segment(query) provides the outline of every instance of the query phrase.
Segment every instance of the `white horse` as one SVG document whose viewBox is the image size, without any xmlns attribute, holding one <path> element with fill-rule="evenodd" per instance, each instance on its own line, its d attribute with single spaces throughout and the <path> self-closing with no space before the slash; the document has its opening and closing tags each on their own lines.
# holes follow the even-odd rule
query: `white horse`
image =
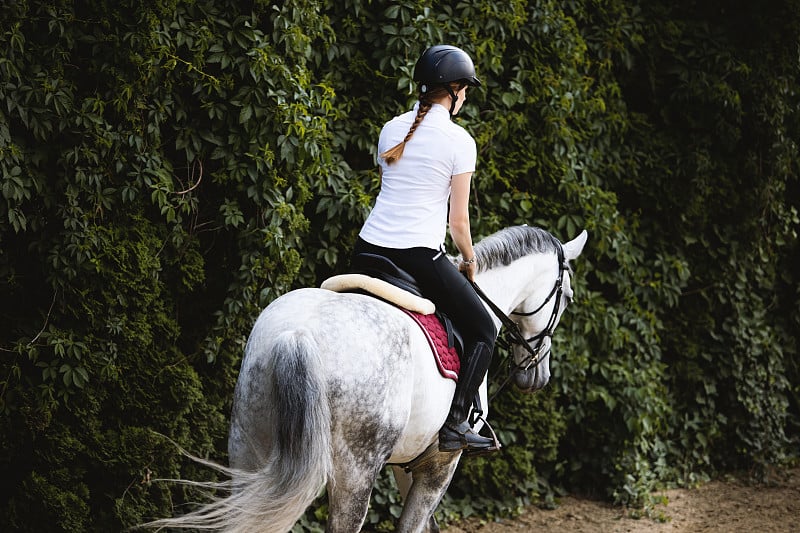
<svg viewBox="0 0 800 533">
<path fill-rule="evenodd" d="M 328 532 L 358 533 L 364 521 L 373 484 L 386 463 L 394 467 L 405 506 L 395 529 L 399 532 L 439 532 L 433 515 L 456 469 L 461 453 L 441 453 L 436 446 L 438 433 L 448 413 L 456 383 L 439 373 L 424 333 L 404 311 L 375 297 L 308 288 L 291 291 L 272 302 L 258 317 L 248 341 L 235 392 L 229 442 L 230 468 L 221 469 L 232 478 L 224 484 L 229 494 L 184 516 L 152 522 L 149 526 L 209 529 L 247 533 L 289 531 L 326 485 L 329 505 Z M 502 313 L 520 315 L 518 330 L 504 314 L 494 325 L 510 325 L 526 338 L 513 349 L 515 385 L 531 393 L 548 383 L 551 334 L 572 295 L 568 262 L 579 256 L 588 237 L 585 231 L 564 246 L 547 231 L 522 225 L 500 231 L 474 246 L 479 268 L 475 282 Z M 482 406 L 487 405 L 485 380 L 480 391 Z"/>
</svg>

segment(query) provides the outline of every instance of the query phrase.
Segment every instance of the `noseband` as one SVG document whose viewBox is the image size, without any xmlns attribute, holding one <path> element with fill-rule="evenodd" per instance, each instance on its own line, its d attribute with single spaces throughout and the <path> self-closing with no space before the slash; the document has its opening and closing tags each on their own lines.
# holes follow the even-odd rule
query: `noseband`
<svg viewBox="0 0 800 533">
<path fill-rule="evenodd" d="M 472 284 L 478 294 L 487 304 L 510 333 L 512 338 L 510 344 L 522 346 L 529 354 L 519 363 L 511 363 L 509 373 L 498 389 L 495 395 L 504 387 L 516 372 L 525 371 L 534 366 L 538 366 L 545 354 L 541 354 L 545 338 L 551 338 L 558 318 L 563 291 L 563 281 L 564 271 L 568 269 L 564 256 L 563 247 L 559 246 L 557 252 L 559 267 L 559 273 L 552 289 L 542 304 L 532 311 L 528 312 L 510 312 L 511 315 L 527 317 L 537 314 L 555 297 L 555 303 L 547 325 L 540 333 L 529 338 L 525 338 L 516 322 L 515 322 L 492 302 L 473 281 Z M 536 347 L 530 346 L 536 340 Z"/>
</svg>

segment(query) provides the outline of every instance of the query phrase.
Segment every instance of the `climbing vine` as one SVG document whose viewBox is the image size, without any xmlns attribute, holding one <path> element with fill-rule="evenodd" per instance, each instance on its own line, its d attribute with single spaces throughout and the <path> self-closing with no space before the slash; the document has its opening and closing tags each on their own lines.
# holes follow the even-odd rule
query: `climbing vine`
<svg viewBox="0 0 800 533">
<path fill-rule="evenodd" d="M 9 1 L 0 6 L 0 335 L 1 528 L 16 531 L 118 530 L 172 510 L 193 497 L 177 487 L 151 482 L 156 478 L 208 478 L 212 473 L 182 458 L 172 443 L 224 463 L 230 401 L 244 342 L 257 313 L 277 296 L 346 269 L 352 243 L 380 185 L 374 162 L 377 135 L 383 122 L 414 104 L 413 62 L 427 45 L 444 42 L 460 45 L 474 57 L 482 88 L 472 91 L 457 121 L 472 133 L 480 150 L 471 211 L 476 239 L 512 224 L 539 224 L 566 241 L 585 228 L 591 236 L 573 277 L 576 299 L 556 332 L 552 385 L 533 397 L 504 390 L 492 405 L 492 421 L 506 445 L 505 453 L 463 463 L 439 512 L 444 520 L 473 513 L 505 515 L 532 501 L 552 502 L 561 491 L 580 491 L 629 505 L 648 505 L 648 494 L 661 483 L 692 483 L 728 469 L 744 469 L 761 478 L 796 457 L 800 410 L 798 270 L 800 95 L 800 13 L 794 1 L 718 6 L 685 2 L 567 1 L 542 0 L 431 2 L 160 0 L 150 2 Z M 389 531 L 401 508 L 391 479 L 381 478 L 367 519 L 372 528 Z M 327 512 L 322 499 L 296 529 L 314 529 Z"/>
</svg>

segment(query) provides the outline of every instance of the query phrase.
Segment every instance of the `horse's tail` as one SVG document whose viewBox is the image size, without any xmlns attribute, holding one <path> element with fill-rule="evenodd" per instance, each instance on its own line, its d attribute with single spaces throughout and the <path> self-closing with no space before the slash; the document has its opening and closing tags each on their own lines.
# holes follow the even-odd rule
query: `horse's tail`
<svg viewBox="0 0 800 533">
<path fill-rule="evenodd" d="M 205 483 L 183 482 L 228 494 L 223 497 L 216 497 L 209 503 L 186 515 L 154 521 L 144 526 L 158 528 L 183 528 L 248 533 L 254 532 L 283 533 L 290 530 L 316 497 L 332 473 L 330 415 L 323 369 L 318 346 L 309 333 L 302 331 L 282 333 L 265 347 L 252 337 L 248 344 L 247 351 L 268 350 L 268 354 L 249 353 L 248 357 L 257 357 L 266 363 L 258 371 L 266 384 L 261 391 L 268 396 L 261 404 L 266 408 L 257 414 L 268 419 L 262 427 L 270 432 L 271 446 L 260 462 L 264 465 L 255 471 L 227 468 L 203 460 L 199 461 L 224 473 L 231 479 L 221 483 Z"/>
</svg>

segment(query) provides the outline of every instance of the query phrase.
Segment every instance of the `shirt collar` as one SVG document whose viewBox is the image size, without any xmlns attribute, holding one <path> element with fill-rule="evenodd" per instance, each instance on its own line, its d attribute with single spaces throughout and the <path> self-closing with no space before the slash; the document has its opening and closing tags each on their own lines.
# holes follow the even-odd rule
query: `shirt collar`
<svg viewBox="0 0 800 533">
<path fill-rule="evenodd" d="M 438 103 L 434 103 L 428 113 L 429 116 L 441 116 L 450 121 L 450 114 L 448 108 Z M 413 110 L 415 113 L 418 109 L 421 102 L 417 101 L 414 106 Z"/>
</svg>

